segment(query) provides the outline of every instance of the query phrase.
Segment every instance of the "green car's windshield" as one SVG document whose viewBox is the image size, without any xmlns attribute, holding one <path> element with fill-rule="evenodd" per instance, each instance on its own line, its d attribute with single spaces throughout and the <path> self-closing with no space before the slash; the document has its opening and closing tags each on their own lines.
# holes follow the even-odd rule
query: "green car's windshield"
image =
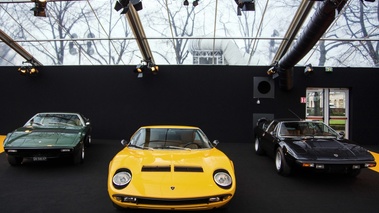
<svg viewBox="0 0 379 213">
<path fill-rule="evenodd" d="M 141 148 L 164 149 L 197 149 L 208 148 L 213 147 L 205 135 L 201 130 L 197 129 L 158 128 L 142 128 L 134 135 L 130 142 L 129 146 L 137 148 Z"/>
<path fill-rule="evenodd" d="M 74 114 L 38 114 L 35 116 L 24 125 L 29 126 L 51 127 L 66 126 L 71 126 L 73 127 L 78 126 L 82 126 L 83 124 L 78 115 Z"/>
</svg>

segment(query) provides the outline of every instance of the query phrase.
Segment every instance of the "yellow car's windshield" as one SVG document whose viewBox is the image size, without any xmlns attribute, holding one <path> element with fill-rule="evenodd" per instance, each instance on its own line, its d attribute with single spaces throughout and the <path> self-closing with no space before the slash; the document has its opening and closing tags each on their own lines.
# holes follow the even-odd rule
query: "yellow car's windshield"
<svg viewBox="0 0 379 213">
<path fill-rule="evenodd" d="M 142 128 L 134 135 L 130 142 L 129 146 L 139 148 L 167 149 L 200 149 L 213 147 L 210 142 L 202 131 L 198 129 L 190 129 L 168 128 Z"/>
</svg>

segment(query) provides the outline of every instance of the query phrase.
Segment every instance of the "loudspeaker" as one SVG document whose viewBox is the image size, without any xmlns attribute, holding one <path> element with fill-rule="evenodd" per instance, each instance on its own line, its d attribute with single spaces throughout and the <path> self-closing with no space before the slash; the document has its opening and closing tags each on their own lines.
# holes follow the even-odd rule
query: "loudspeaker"
<svg viewBox="0 0 379 213">
<path fill-rule="evenodd" d="M 274 95 L 275 88 L 274 87 L 274 80 L 273 80 L 269 77 L 254 77 L 253 84 L 253 97 L 256 98 L 275 98 Z"/>
</svg>

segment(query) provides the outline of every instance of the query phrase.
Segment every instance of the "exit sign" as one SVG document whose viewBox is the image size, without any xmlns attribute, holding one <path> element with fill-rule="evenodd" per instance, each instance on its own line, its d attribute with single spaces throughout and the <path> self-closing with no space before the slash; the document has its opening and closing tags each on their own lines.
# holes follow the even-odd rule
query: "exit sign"
<svg viewBox="0 0 379 213">
<path fill-rule="evenodd" d="M 306 97 L 301 97 L 300 100 L 301 103 L 306 103 Z"/>
</svg>

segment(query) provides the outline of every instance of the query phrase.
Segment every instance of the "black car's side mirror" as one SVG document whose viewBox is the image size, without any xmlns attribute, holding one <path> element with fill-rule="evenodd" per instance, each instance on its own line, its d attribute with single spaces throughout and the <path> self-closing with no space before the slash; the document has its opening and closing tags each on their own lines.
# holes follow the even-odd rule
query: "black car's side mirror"
<svg viewBox="0 0 379 213">
<path fill-rule="evenodd" d="M 343 132 L 340 132 L 338 133 L 339 137 L 337 138 L 341 139 L 344 139 L 345 137 L 345 132 L 341 131 Z"/>
</svg>

